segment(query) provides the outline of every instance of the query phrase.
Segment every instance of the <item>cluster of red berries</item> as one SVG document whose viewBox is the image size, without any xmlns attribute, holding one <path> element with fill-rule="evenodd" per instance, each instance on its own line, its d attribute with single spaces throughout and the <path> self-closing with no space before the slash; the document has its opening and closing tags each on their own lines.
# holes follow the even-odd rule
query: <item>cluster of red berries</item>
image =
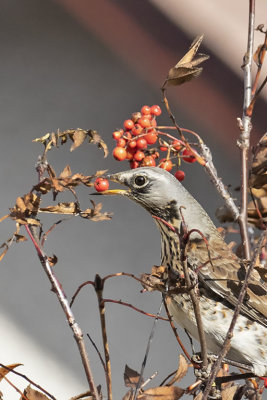
<svg viewBox="0 0 267 400">
<path fill-rule="evenodd" d="M 116 160 L 121 161 L 128 160 L 132 169 L 140 167 L 153 167 L 157 166 L 170 172 L 177 163 L 173 162 L 174 157 L 177 161 L 181 159 L 191 164 L 197 160 L 194 155 L 190 150 L 186 148 L 184 143 L 180 140 L 172 137 L 161 131 L 157 123 L 156 118 L 161 115 L 161 108 L 157 105 L 150 106 L 144 105 L 139 112 L 133 113 L 131 119 L 126 119 L 123 124 L 123 129 L 115 130 L 112 135 L 116 142 L 116 146 L 113 151 L 113 156 Z M 100 191 L 107 190 L 108 181 L 103 178 L 98 178 L 95 183 L 95 190 Z M 179 181 L 183 181 L 185 177 L 185 172 L 178 168 L 174 175 Z M 160 159 L 160 152 L 167 152 L 166 156 Z M 166 141 L 165 137 L 172 138 Z M 149 148 L 152 144 L 155 146 Z"/>
<path fill-rule="evenodd" d="M 124 120 L 124 129 L 118 130 L 113 132 L 113 137 L 116 142 L 116 146 L 113 151 L 113 155 L 116 160 L 121 161 L 126 159 L 130 161 L 131 168 L 136 168 L 140 166 L 156 166 L 155 160 L 158 156 L 156 152 L 150 152 L 146 150 L 148 146 L 156 143 L 158 139 L 158 134 L 156 128 L 157 124 L 155 118 L 161 114 L 160 106 L 156 105 L 150 107 L 145 105 L 141 108 L 141 112 L 137 112 L 133 114 L 131 119 Z"/>
</svg>

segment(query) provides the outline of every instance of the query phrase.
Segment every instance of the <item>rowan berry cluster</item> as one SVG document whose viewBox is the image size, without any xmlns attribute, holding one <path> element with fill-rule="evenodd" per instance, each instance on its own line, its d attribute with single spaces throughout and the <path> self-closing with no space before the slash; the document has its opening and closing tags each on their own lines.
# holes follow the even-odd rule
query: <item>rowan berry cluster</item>
<svg viewBox="0 0 267 400">
<path fill-rule="evenodd" d="M 171 171 L 175 165 L 173 158 L 177 159 L 177 155 L 187 162 L 195 162 L 196 159 L 190 150 L 186 149 L 184 143 L 178 139 L 166 140 L 168 135 L 160 130 L 160 128 L 157 124 L 156 118 L 161 114 L 161 108 L 157 105 L 150 106 L 144 105 L 139 112 L 133 113 L 131 118 L 124 121 L 124 129 L 114 131 L 112 135 L 116 142 L 116 146 L 113 151 L 114 158 L 119 161 L 129 160 L 131 168 L 137 168 L 141 166 L 156 166 Z M 167 152 L 167 156 L 160 160 L 160 152 Z M 181 170 L 177 176 L 182 177 Z M 157 145 L 152 149 L 150 145 Z"/>
<path fill-rule="evenodd" d="M 195 162 L 196 158 L 190 149 L 186 148 L 185 143 L 181 140 L 177 139 L 164 131 L 164 127 L 159 126 L 156 121 L 157 117 L 161 115 L 161 108 L 157 105 L 150 106 L 144 105 L 139 112 L 133 113 L 131 119 L 126 119 L 123 124 L 123 129 L 116 130 L 112 133 L 113 139 L 117 142 L 113 152 L 113 156 L 116 160 L 121 161 L 128 160 L 130 164 L 130 168 L 134 169 L 140 167 L 153 167 L 157 166 L 170 172 L 175 166 L 177 171 L 173 174 L 179 181 L 183 181 L 185 177 L 185 173 L 179 168 L 182 160 L 189 163 Z M 107 182 L 102 178 L 98 178 L 95 185 L 95 190 L 100 191 L 107 190 Z"/>
</svg>

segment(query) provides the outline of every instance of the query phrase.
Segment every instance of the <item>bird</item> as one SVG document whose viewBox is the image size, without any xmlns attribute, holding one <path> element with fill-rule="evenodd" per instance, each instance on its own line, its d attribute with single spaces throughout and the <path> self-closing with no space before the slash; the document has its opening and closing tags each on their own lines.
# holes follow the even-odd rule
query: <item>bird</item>
<svg viewBox="0 0 267 400">
<path fill-rule="evenodd" d="M 186 248 L 186 261 L 190 276 L 197 278 L 198 297 L 201 317 L 206 339 L 207 350 L 212 354 L 218 354 L 222 347 L 237 303 L 239 293 L 246 271 L 246 265 L 231 250 L 209 216 L 200 204 L 172 174 L 160 167 L 141 167 L 134 169 L 113 174 L 106 176 L 110 180 L 123 185 L 127 188 L 106 190 L 101 194 L 125 196 L 140 205 L 149 212 L 154 219 L 161 235 L 161 265 L 171 272 L 177 281 L 182 281 L 184 271 L 181 259 L 182 242 L 185 232 L 189 233 Z M 248 370 L 257 376 L 267 376 L 267 288 L 255 269 L 250 276 L 245 298 L 235 326 L 227 359 L 233 362 L 247 366 Z M 168 306 L 169 312 L 176 323 L 185 329 L 194 339 L 199 340 L 197 324 L 191 299 L 188 291 L 181 291 L 177 293 L 174 291 L 168 295 Z"/>
</svg>

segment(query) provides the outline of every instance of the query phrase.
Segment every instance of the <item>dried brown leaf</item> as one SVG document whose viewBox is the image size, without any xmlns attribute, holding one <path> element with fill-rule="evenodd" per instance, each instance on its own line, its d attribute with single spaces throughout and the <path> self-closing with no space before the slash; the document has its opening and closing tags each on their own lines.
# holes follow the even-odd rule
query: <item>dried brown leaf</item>
<svg viewBox="0 0 267 400">
<path fill-rule="evenodd" d="M 72 137 L 73 143 L 70 149 L 71 152 L 77 148 L 78 147 L 82 145 L 87 135 L 87 132 L 81 129 L 76 129 L 78 130 L 75 130 Z"/>
<path fill-rule="evenodd" d="M 182 397 L 185 392 L 185 390 L 181 388 L 174 386 L 164 386 L 160 387 L 151 388 L 138 395 L 137 398 L 139 400 L 176 400 Z"/>
<path fill-rule="evenodd" d="M 0 382 L 10 371 L 11 370 L 12 370 L 19 366 L 24 365 L 20 363 L 16 363 L 14 364 L 8 365 L 6 366 L 10 369 L 7 369 L 3 367 L 0 368 Z"/>
<path fill-rule="evenodd" d="M 46 144 L 46 142 L 50 137 L 50 133 L 48 133 L 43 136 L 42 137 L 33 139 L 32 142 L 40 142 L 44 144 Z"/>
<path fill-rule="evenodd" d="M 253 59 L 257 66 L 260 66 L 261 64 L 261 56 L 263 49 L 264 51 L 264 47 L 263 45 L 259 45 L 253 56 Z"/>
<path fill-rule="evenodd" d="M 90 200 L 93 206 L 93 208 L 91 209 L 89 208 L 85 210 L 80 212 L 80 215 L 84 218 L 89 219 L 96 222 L 100 221 L 109 220 L 111 219 L 113 214 L 108 212 L 102 213 L 100 212 L 102 208 L 102 204 L 98 202 L 97 206 L 93 200 Z"/>
<path fill-rule="evenodd" d="M 53 256 L 49 257 L 48 256 L 48 261 L 51 267 L 55 266 L 58 261 L 58 259 L 56 255 L 54 254 Z"/>
<path fill-rule="evenodd" d="M 108 148 L 106 144 L 96 130 L 92 130 L 92 129 L 88 131 L 89 141 L 89 143 L 91 143 L 95 144 L 101 149 L 104 151 L 104 157 L 106 158 L 108 154 L 109 153 Z"/>
<path fill-rule="evenodd" d="M 47 194 L 51 189 L 52 188 L 51 179 L 47 178 L 43 179 L 43 180 L 33 187 L 33 191 L 34 190 L 43 194 Z"/>
<path fill-rule="evenodd" d="M 27 241 L 27 238 L 25 236 L 18 234 L 13 235 L 15 236 L 16 243 Z"/>
<path fill-rule="evenodd" d="M 67 214 L 69 215 L 78 214 L 80 210 L 79 209 L 78 204 L 75 202 L 61 202 L 57 204 L 41 208 L 40 208 L 39 212 L 58 214 Z"/>
<path fill-rule="evenodd" d="M 40 392 L 34 389 L 29 385 L 26 389 L 25 389 L 23 394 L 27 397 L 28 400 L 49 400 L 49 398 L 47 396 Z M 20 400 L 24 400 L 23 396 L 22 398 L 21 396 Z"/>
<path fill-rule="evenodd" d="M 60 174 L 58 178 L 61 179 L 69 178 L 72 174 L 71 169 L 69 165 L 66 165 L 66 166 Z"/>
<path fill-rule="evenodd" d="M 167 386 L 171 386 L 172 385 L 176 382 L 180 382 L 187 373 L 189 366 L 185 358 L 181 353 L 179 356 L 179 363 L 178 368 L 175 374 L 171 380 L 167 383 Z"/>
<path fill-rule="evenodd" d="M 207 55 L 201 54 L 197 55 L 198 49 L 203 39 L 203 35 L 202 35 L 195 38 L 188 51 L 182 58 L 174 67 L 170 69 L 165 84 L 170 85 L 180 85 L 195 78 L 199 76 L 203 69 L 203 68 L 198 66 L 210 57 Z"/>
<path fill-rule="evenodd" d="M 125 366 L 124 375 L 124 383 L 126 387 L 128 387 L 135 388 L 138 382 L 139 382 L 140 374 L 136 371 L 132 369 L 126 364 Z M 141 383 L 142 385 L 143 381 L 143 379 Z"/>
<path fill-rule="evenodd" d="M 223 390 L 222 389 L 221 396 L 222 396 L 221 399 L 224 400 L 233 400 L 235 394 L 238 388 L 238 386 L 237 385 L 233 385 L 235 386 L 228 387 Z"/>
</svg>

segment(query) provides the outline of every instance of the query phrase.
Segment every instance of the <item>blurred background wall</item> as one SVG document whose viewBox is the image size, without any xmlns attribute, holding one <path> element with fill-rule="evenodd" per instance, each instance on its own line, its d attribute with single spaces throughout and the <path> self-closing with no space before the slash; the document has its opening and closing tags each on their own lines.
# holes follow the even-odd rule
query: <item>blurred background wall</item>
<svg viewBox="0 0 267 400">
<path fill-rule="evenodd" d="M 37 179 L 34 167 L 42 146 L 31 141 L 47 132 L 79 127 L 98 130 L 111 149 L 114 144 L 111 137 L 112 131 L 122 126 L 123 121 L 145 104 L 161 104 L 160 88 L 168 71 L 183 56 L 196 34 L 206 34 L 200 51 L 212 57 L 204 64 L 204 71 L 199 79 L 181 87 L 169 89 L 169 99 L 180 126 L 197 131 L 212 149 L 216 167 L 225 183 L 233 188 L 239 185 L 239 153 L 235 143 L 239 134 L 235 118 L 242 115 L 243 87 L 241 66 L 247 38 L 248 2 L 241 0 L 232 1 L 120 0 L 0 0 L 0 105 L 0 155 L 1 215 L 5 215 L 18 196 L 28 192 Z M 2 363 L 24 363 L 19 369 L 60 399 L 65 399 L 85 390 L 87 386 L 74 340 L 60 307 L 40 266 L 31 242 L 14 245 L 1 263 L 0 297 L 1 329 L 0 351 Z M 69 298 L 83 281 L 93 280 L 96 273 L 102 275 L 123 271 L 137 274 L 149 271 L 152 265 L 160 263 L 159 235 L 150 217 L 140 207 L 123 199 L 101 198 L 105 211 L 114 212 L 113 221 L 96 223 L 77 219 L 64 220 L 49 236 L 45 249 L 49 255 L 56 254 L 59 260 L 55 271 Z M 115 398 L 121 397 L 126 390 L 123 385 L 123 373 L 125 363 L 136 370 L 140 369 L 153 320 L 117 305 L 108 304 L 107 309 Z M 58 173 L 69 163 L 73 172 L 94 173 L 97 169 L 122 170 L 128 167 L 113 160 L 111 155 L 106 160 L 96 147 L 84 145 L 70 154 L 67 146 L 51 151 L 48 158 Z M 158 369 L 160 377 L 155 379 L 154 385 L 176 368 L 179 352 L 174 337 L 166 323 L 159 322 L 145 374 L 146 379 Z M 149 312 L 157 312 L 160 302 L 159 294 L 140 294 L 140 285 L 126 278 L 118 278 L 107 282 L 105 297 L 125 300 Z M 215 209 L 223 203 L 199 165 L 185 166 L 187 176 L 185 185 L 213 216 Z M 101 350 L 101 344 L 96 299 L 92 289 L 88 287 L 82 291 L 74 306 L 74 312 L 85 334 L 89 333 Z M 266 92 L 259 100 L 253 118 L 253 142 L 262 134 L 266 128 Z M 87 342 L 97 384 L 104 383 L 103 370 L 92 346 Z M 256 24 L 266 23 L 267 5 L 265 0 L 257 0 Z M 7 220 L 1 223 L 1 242 L 5 241 L 14 229 L 13 223 Z M 92 190 L 79 190 L 82 206 L 87 207 Z M 2 390 L 11 399 L 19 397 L 7 384 Z M 46 229 L 56 220 L 46 215 L 44 221 Z M 164 112 L 160 120 L 164 124 L 170 124 Z M 8 376 L 21 387 L 27 385 Z M 260 34 L 256 32 L 256 40 L 260 40 Z M 188 341 L 180 331 L 188 348 Z M 183 385 L 191 383 L 189 377 Z"/>
</svg>

